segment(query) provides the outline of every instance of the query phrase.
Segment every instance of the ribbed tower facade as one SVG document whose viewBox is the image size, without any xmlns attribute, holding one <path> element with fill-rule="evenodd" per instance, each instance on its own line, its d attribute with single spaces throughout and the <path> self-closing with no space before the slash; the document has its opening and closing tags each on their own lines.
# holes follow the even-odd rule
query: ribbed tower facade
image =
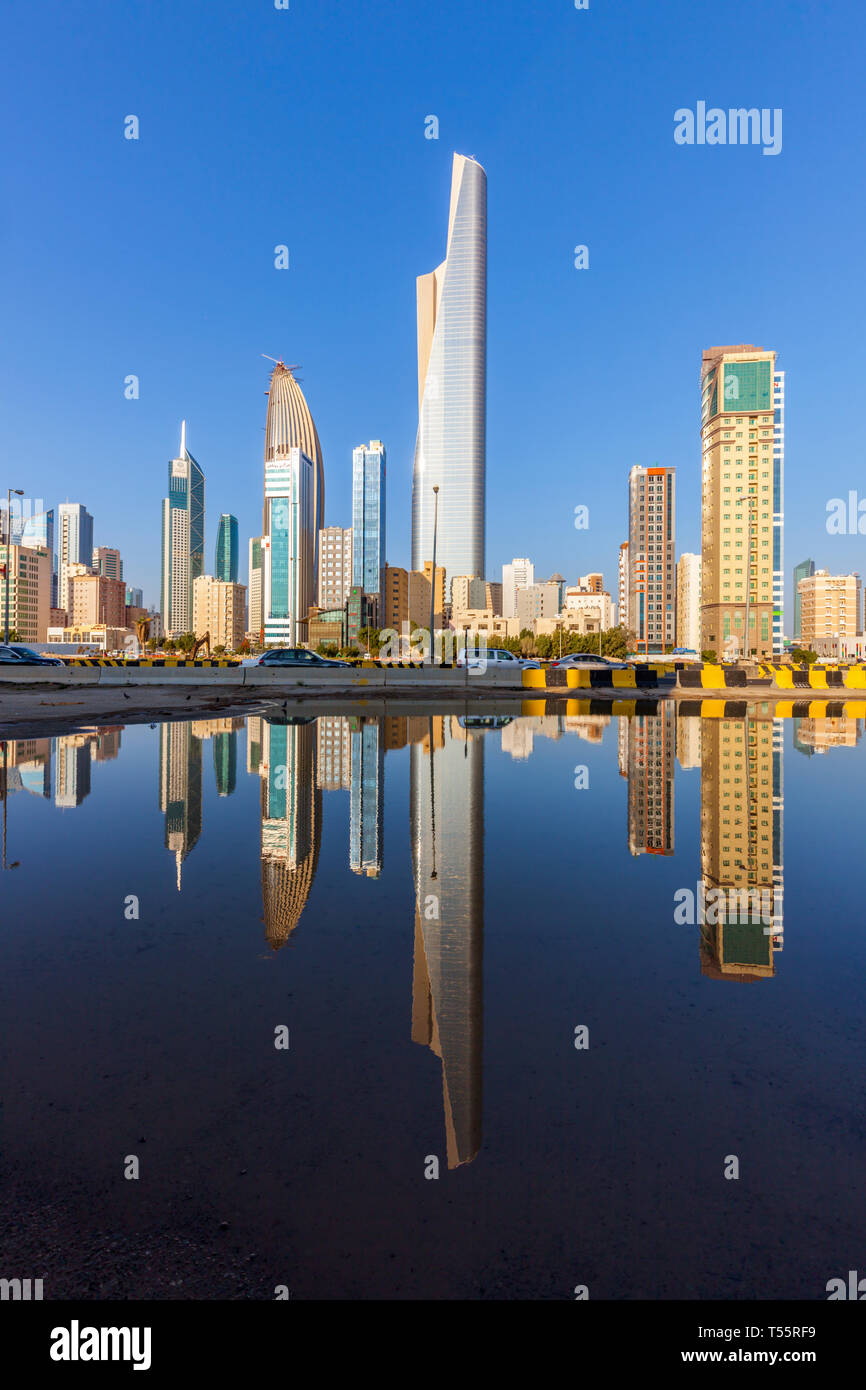
<svg viewBox="0 0 866 1390">
<path fill-rule="evenodd" d="M 265 464 L 274 459 L 287 458 L 292 447 L 299 447 L 314 464 L 314 489 L 316 534 L 324 524 L 324 477 L 322 451 L 315 424 L 300 386 L 293 374 L 293 369 L 278 361 L 271 375 L 266 423 Z"/>
<path fill-rule="evenodd" d="M 318 564 L 318 538 L 324 512 L 324 479 L 321 446 L 308 405 L 291 368 L 278 361 L 270 377 L 264 460 L 264 507 L 262 549 L 263 624 L 266 644 L 293 645 L 305 638 L 308 609 L 315 602 Z"/>
<path fill-rule="evenodd" d="M 435 270 L 417 279 L 417 309 L 419 420 L 414 467 L 412 515 L 412 570 L 420 571 L 433 556 L 434 486 L 438 486 L 437 569 L 444 568 L 446 600 L 450 593 L 450 580 L 457 575 L 485 576 L 486 354 L 486 172 L 475 160 L 454 154 L 446 258 Z"/>
</svg>

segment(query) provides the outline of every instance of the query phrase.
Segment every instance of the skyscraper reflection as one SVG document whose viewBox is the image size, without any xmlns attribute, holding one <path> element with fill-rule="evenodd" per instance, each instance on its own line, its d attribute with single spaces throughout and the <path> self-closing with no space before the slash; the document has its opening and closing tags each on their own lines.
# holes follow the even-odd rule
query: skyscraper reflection
<svg viewBox="0 0 866 1390">
<path fill-rule="evenodd" d="M 202 764 L 201 741 L 193 732 L 193 724 L 186 721 L 160 724 L 160 781 L 159 804 L 165 819 L 164 843 L 166 848 L 174 854 L 176 863 L 177 891 L 181 892 L 181 872 L 183 862 L 198 841 L 202 828 Z"/>
<path fill-rule="evenodd" d="M 412 1040 L 429 1047 L 441 1058 L 448 1168 L 472 1161 L 480 1149 L 482 1112 L 482 1029 L 484 736 L 461 728 L 456 716 L 431 716 L 422 743 L 413 743 L 410 752 L 410 805 L 412 852 L 416 899 L 412 1031 Z M 410 736 L 417 731 L 418 719 L 411 719 Z"/>
<path fill-rule="evenodd" d="M 775 974 L 774 955 L 783 946 L 783 720 L 740 718 L 702 720 L 701 843 L 703 887 L 707 897 L 715 889 L 713 911 L 708 908 L 701 929 L 701 973 L 714 978 L 745 981 L 769 978 Z"/>
<path fill-rule="evenodd" d="M 351 733 L 350 847 L 350 867 L 353 872 L 378 878 L 382 867 L 384 778 L 384 721 L 379 717 L 353 717 L 348 721 Z"/>
<path fill-rule="evenodd" d="M 59 736 L 56 741 L 55 754 L 55 785 L 54 804 L 62 808 L 74 808 L 80 806 L 91 790 L 91 742 L 89 736 L 83 732 L 70 735 Z"/>
<path fill-rule="evenodd" d="M 276 716 L 260 720 L 260 755 L 258 769 L 261 779 L 261 868 L 263 907 L 266 939 L 274 951 L 284 946 L 295 929 L 306 905 L 316 872 L 321 838 L 321 792 L 316 783 L 316 726 L 314 721 L 283 722 Z"/>
<path fill-rule="evenodd" d="M 674 776 L 676 745 L 676 720 L 674 703 L 669 701 L 661 705 L 657 714 L 620 717 L 618 752 L 620 772 L 628 778 L 628 841 L 631 854 L 671 855 L 674 851 Z"/>
</svg>

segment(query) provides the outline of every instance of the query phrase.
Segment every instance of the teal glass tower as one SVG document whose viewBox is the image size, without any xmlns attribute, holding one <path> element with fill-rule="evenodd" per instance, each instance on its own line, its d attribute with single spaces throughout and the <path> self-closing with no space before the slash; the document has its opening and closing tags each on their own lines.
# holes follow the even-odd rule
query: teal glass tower
<svg viewBox="0 0 866 1390">
<path fill-rule="evenodd" d="M 217 581 L 237 583 L 238 578 L 238 519 L 232 514 L 223 513 L 219 519 L 216 544 L 214 574 Z"/>
</svg>

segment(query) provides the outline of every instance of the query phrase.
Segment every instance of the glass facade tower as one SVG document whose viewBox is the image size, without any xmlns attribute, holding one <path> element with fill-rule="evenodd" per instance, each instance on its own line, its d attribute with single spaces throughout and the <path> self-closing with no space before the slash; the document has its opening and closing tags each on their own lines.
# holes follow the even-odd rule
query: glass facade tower
<svg viewBox="0 0 866 1390">
<path fill-rule="evenodd" d="M 386 560 L 386 458 L 384 445 L 379 441 L 371 441 L 368 446 L 360 446 L 353 451 L 353 500 L 352 509 L 353 531 L 352 545 L 353 585 L 362 588 L 365 594 L 378 596 L 380 620 L 384 610 L 384 572 Z"/>
<path fill-rule="evenodd" d="M 446 259 L 435 270 L 417 279 L 419 421 L 414 464 L 412 512 L 412 569 L 423 572 L 424 563 L 432 559 L 435 505 L 433 486 L 438 486 L 437 566 L 445 570 L 447 597 L 451 578 L 458 575 L 485 576 L 486 357 L 486 175 L 482 166 L 470 158 L 454 155 Z"/>
<path fill-rule="evenodd" d="M 216 543 L 214 575 L 218 581 L 236 583 L 238 579 L 238 521 L 233 515 L 224 513 L 219 520 Z"/>
</svg>

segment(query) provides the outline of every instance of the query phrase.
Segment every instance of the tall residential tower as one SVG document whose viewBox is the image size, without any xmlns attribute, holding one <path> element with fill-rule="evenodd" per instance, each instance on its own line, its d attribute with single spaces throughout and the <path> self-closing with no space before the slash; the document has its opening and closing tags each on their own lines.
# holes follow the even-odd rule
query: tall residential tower
<svg viewBox="0 0 866 1390">
<path fill-rule="evenodd" d="M 656 466 L 646 468 L 635 465 L 629 475 L 628 603 L 629 607 L 628 629 L 634 633 L 634 651 L 638 653 L 661 652 L 676 645 L 675 510 L 675 469 Z"/>
<path fill-rule="evenodd" d="M 63 609 L 69 609 L 69 567 L 78 563 L 91 567 L 93 548 L 93 518 L 82 504 L 60 503 L 58 510 L 58 576 L 59 606 Z"/>
<path fill-rule="evenodd" d="M 751 345 L 711 347 L 702 356 L 702 648 L 739 655 L 765 656 L 783 653 L 783 593 L 784 373 L 776 370 L 776 352 Z M 746 639 L 747 610 L 749 633 Z"/>
</svg>

